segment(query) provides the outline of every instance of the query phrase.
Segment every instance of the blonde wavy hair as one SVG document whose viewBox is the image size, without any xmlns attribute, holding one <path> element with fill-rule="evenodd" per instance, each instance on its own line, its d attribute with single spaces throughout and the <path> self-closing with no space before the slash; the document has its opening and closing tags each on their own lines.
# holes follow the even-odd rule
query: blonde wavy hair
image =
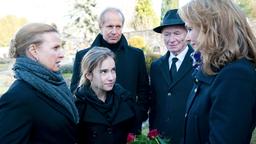
<svg viewBox="0 0 256 144">
<path fill-rule="evenodd" d="M 109 57 L 112 57 L 115 61 L 115 54 L 109 49 L 108 48 L 95 46 L 96 47 L 91 48 L 84 56 L 81 63 L 81 78 L 79 84 L 79 86 L 84 85 L 90 85 L 90 81 L 86 76 L 87 74 L 92 73 L 92 72 L 97 66 L 102 64 L 103 61 Z"/>
<path fill-rule="evenodd" d="M 198 34 L 196 51 L 200 51 L 202 55 L 203 65 L 203 71 L 209 75 L 213 75 L 217 73 L 216 69 L 220 69 L 229 63 L 233 61 L 238 59 L 245 58 L 251 61 L 255 64 L 256 62 L 256 39 L 247 21 L 246 15 L 242 12 L 240 8 L 230 0 L 191 0 L 189 3 L 182 7 L 179 11 L 180 16 L 185 22 L 189 22 L 193 28 L 199 28 L 199 34 Z"/>
</svg>

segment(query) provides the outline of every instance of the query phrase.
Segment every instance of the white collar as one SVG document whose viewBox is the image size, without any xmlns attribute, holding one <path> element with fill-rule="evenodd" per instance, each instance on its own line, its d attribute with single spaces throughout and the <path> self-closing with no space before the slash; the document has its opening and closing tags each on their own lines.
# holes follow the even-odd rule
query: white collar
<svg viewBox="0 0 256 144">
<path fill-rule="evenodd" d="M 178 58 L 178 62 L 177 60 L 176 65 L 178 70 L 181 65 L 186 55 L 186 53 L 187 53 L 189 48 L 188 47 L 187 45 L 186 47 L 181 53 L 176 56 L 174 55 L 170 52 L 170 55 L 168 60 L 169 62 L 169 69 L 171 67 L 172 59 L 173 58 L 175 57 Z"/>
<path fill-rule="evenodd" d="M 179 61 L 183 61 L 183 60 L 185 57 L 188 50 L 188 46 L 186 46 L 186 47 L 181 53 L 176 56 L 171 53 L 170 52 L 169 60 L 173 61 L 172 60 L 172 58 L 176 57 L 176 59 L 177 57 Z"/>
</svg>

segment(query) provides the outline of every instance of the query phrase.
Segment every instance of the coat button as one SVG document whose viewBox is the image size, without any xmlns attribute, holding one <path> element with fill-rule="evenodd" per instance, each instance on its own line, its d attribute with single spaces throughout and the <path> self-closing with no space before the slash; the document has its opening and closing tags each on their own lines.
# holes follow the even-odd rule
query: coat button
<svg viewBox="0 0 256 144">
<path fill-rule="evenodd" d="M 170 92 L 166 95 L 171 96 L 171 92 Z"/>
<path fill-rule="evenodd" d="M 194 90 L 195 94 L 196 93 L 198 89 L 196 87 Z"/>
<path fill-rule="evenodd" d="M 197 83 L 200 81 L 196 78 L 195 81 Z"/>
<path fill-rule="evenodd" d="M 96 131 L 93 131 L 92 137 L 95 138 L 96 138 L 97 134 L 96 135 Z"/>
<path fill-rule="evenodd" d="M 186 118 L 187 117 L 187 113 L 186 112 L 184 117 Z"/>
<path fill-rule="evenodd" d="M 112 128 L 107 128 L 108 134 L 110 134 L 111 136 L 112 132 Z"/>
</svg>

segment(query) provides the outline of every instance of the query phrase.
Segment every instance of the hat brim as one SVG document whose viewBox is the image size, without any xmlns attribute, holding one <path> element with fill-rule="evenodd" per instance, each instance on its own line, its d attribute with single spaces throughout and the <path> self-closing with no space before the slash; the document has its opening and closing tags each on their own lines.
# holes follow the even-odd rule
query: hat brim
<svg viewBox="0 0 256 144">
<path fill-rule="evenodd" d="M 159 26 L 154 28 L 153 31 L 157 32 L 158 33 L 162 33 L 163 28 L 170 26 L 178 26 L 176 25 L 180 26 L 184 26 L 185 28 L 185 23 L 175 23 L 171 24 L 168 24 Z"/>
</svg>

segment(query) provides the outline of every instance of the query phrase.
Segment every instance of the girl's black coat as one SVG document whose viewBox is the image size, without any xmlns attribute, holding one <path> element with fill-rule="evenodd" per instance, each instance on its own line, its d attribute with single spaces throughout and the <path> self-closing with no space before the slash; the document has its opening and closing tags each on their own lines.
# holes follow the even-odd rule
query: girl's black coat
<svg viewBox="0 0 256 144">
<path fill-rule="evenodd" d="M 105 115 L 98 110 L 95 106 L 88 102 L 86 98 L 90 93 L 82 93 L 76 92 L 77 100 L 76 104 L 80 115 L 80 121 L 78 131 L 79 138 L 79 143 L 87 144 L 104 144 L 102 143 L 111 144 L 125 144 L 126 142 L 128 133 L 135 131 L 134 126 L 136 114 L 135 110 L 136 110 L 135 106 L 136 106 L 135 102 L 132 98 L 127 91 L 118 85 L 114 85 L 113 92 L 115 99 L 119 100 L 119 107 L 116 108 L 116 112 L 115 116 L 111 122 L 108 121 Z"/>
</svg>

